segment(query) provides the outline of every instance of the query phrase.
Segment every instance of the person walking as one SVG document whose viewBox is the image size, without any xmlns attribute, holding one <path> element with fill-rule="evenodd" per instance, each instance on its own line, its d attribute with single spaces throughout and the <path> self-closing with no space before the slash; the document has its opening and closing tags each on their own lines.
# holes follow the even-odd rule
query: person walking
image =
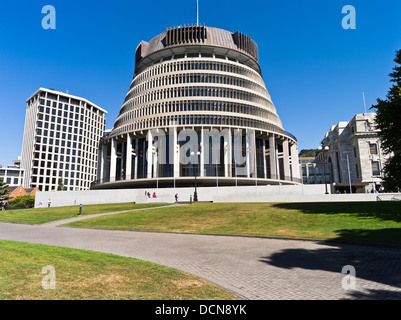
<svg viewBox="0 0 401 320">
<path fill-rule="evenodd" d="M 178 193 L 176 193 L 175 196 L 175 201 L 178 202 Z"/>
<path fill-rule="evenodd" d="M 51 205 L 51 199 L 49 197 L 48 202 L 48 207 L 52 206 Z"/>
</svg>

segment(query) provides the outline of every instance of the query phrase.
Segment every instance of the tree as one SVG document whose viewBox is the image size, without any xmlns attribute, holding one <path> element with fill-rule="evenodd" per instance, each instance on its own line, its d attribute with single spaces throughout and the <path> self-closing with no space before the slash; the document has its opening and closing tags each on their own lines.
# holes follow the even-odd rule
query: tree
<svg viewBox="0 0 401 320">
<path fill-rule="evenodd" d="M 59 178 L 57 190 L 60 191 L 64 191 L 65 188 L 63 183 L 63 179 L 61 178 Z"/>
<path fill-rule="evenodd" d="M 3 200 L 7 200 L 10 198 L 7 195 L 9 194 L 9 190 L 7 189 L 8 185 L 1 180 L 0 181 L 0 199 Z"/>
<path fill-rule="evenodd" d="M 386 189 L 395 190 L 401 187 L 401 132 L 400 128 L 401 124 L 401 50 L 396 52 L 395 60 L 396 65 L 393 70 L 389 75 L 393 84 L 388 92 L 385 100 L 377 99 L 377 104 L 372 106 L 371 109 L 376 109 L 376 115 L 375 120 L 381 141 L 383 152 L 389 156 L 388 159 L 384 165 L 384 182 Z"/>
<path fill-rule="evenodd" d="M 299 156 L 306 157 L 315 157 L 318 150 L 319 149 L 303 149 L 299 152 Z"/>
</svg>

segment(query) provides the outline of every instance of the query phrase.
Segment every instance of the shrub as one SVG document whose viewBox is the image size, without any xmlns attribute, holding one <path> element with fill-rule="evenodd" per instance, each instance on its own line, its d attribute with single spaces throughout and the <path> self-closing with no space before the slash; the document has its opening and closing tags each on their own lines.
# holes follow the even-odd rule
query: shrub
<svg viewBox="0 0 401 320">
<path fill-rule="evenodd" d="M 31 195 L 24 195 L 22 196 L 18 196 L 18 197 L 14 199 L 9 201 L 9 205 L 13 207 L 26 208 L 33 208 L 34 206 L 35 200 L 35 196 Z"/>
</svg>

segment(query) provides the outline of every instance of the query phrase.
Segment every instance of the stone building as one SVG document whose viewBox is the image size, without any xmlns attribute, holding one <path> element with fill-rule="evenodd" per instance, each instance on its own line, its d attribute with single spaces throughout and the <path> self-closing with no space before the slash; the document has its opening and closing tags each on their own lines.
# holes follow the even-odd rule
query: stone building
<svg viewBox="0 0 401 320">
<path fill-rule="evenodd" d="M 326 156 L 329 167 L 334 184 L 334 189 L 343 192 L 363 193 L 381 190 L 383 174 L 382 171 L 386 158 L 382 151 L 378 131 L 375 126 L 375 113 L 365 113 L 361 114 L 356 114 L 353 119 L 348 122 L 340 122 L 336 125 L 332 126 L 323 139 L 322 144 L 329 147 Z M 323 152 L 319 155 L 323 156 Z"/>
</svg>

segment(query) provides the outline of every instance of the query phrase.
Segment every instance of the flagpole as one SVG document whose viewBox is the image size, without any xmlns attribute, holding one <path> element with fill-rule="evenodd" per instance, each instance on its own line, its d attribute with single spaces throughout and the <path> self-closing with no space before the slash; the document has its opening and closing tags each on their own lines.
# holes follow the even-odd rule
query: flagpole
<svg viewBox="0 0 401 320">
<path fill-rule="evenodd" d="M 199 13 L 198 0 L 197 0 L 197 4 L 196 8 L 197 14 L 197 26 L 199 26 Z"/>
<path fill-rule="evenodd" d="M 364 105 L 365 113 L 367 113 L 366 108 L 366 104 L 364 90 L 363 91 L 363 99 Z"/>
</svg>

